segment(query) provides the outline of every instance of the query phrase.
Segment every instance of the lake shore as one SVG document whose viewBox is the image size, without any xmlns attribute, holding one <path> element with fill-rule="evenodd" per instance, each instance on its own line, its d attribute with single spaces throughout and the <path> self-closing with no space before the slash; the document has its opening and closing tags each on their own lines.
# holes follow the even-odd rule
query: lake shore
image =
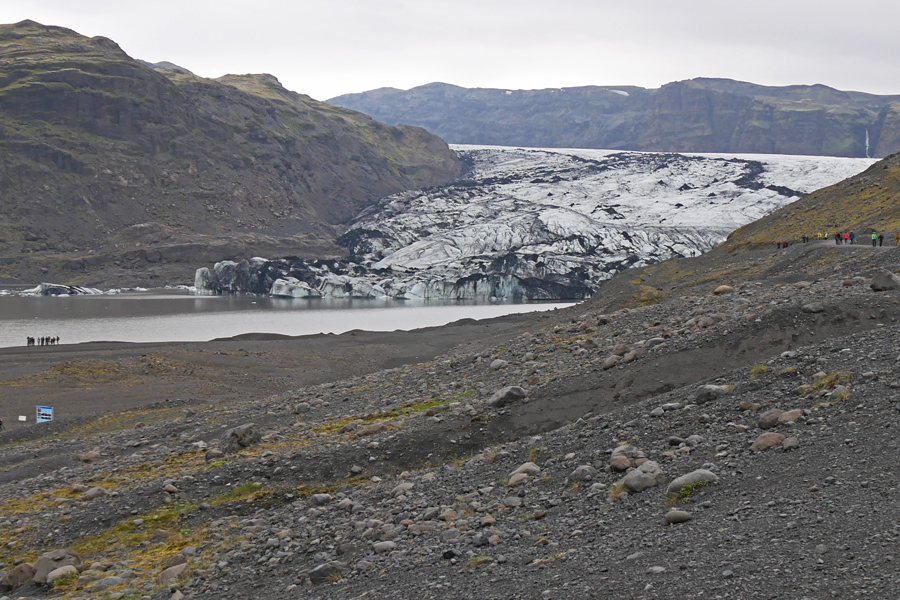
<svg viewBox="0 0 900 600">
<path fill-rule="evenodd" d="M 249 334 L 207 342 L 136 343 L 98 342 L 41 347 L 0 348 L 0 415 L 8 429 L 19 429 L 18 415 L 27 416 L 26 425 L 34 425 L 35 405 L 53 406 L 55 420 L 113 413 L 160 402 L 180 400 L 201 406 L 238 399 L 262 398 L 306 386 L 340 380 L 388 368 L 428 361 L 463 343 L 485 348 L 511 339 L 540 317 L 526 313 L 476 321 L 469 318 L 443 326 L 406 331 L 383 332 L 351 331 L 340 335 L 322 334 L 294 337 L 272 334 Z"/>
</svg>

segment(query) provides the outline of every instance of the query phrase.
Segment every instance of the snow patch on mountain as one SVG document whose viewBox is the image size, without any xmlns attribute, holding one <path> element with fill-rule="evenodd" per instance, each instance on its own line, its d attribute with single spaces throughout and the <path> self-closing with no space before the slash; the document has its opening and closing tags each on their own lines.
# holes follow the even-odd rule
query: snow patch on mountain
<svg viewBox="0 0 900 600">
<path fill-rule="evenodd" d="M 248 278 L 259 291 L 295 296 L 330 295 L 403 297 L 407 298 L 512 299 L 580 298 L 590 296 L 601 282 L 624 268 L 700 253 L 720 243 L 734 229 L 759 218 L 811 191 L 836 183 L 867 168 L 875 160 L 772 155 L 724 155 L 620 152 L 599 150 L 553 150 L 480 146 L 453 146 L 463 160 L 473 165 L 467 175 L 449 185 L 388 196 L 356 217 L 340 241 L 350 252 L 350 260 L 334 263 L 281 261 L 248 267 L 232 264 L 222 274 L 227 287 Z M 215 270 L 197 278 L 198 287 L 217 290 L 218 275 Z"/>
</svg>

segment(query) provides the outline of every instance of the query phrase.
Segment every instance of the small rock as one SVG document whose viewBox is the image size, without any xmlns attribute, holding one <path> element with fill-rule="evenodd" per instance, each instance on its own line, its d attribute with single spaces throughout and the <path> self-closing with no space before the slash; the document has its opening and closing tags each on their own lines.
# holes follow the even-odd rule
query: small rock
<svg viewBox="0 0 900 600">
<path fill-rule="evenodd" d="M 782 446 L 785 451 L 793 450 L 799 447 L 799 439 L 796 437 L 789 437 L 783 441 Z"/>
<path fill-rule="evenodd" d="M 727 294 L 733 292 L 735 288 L 731 286 L 723 284 L 717 287 L 713 290 L 713 295 L 720 295 Z"/>
</svg>

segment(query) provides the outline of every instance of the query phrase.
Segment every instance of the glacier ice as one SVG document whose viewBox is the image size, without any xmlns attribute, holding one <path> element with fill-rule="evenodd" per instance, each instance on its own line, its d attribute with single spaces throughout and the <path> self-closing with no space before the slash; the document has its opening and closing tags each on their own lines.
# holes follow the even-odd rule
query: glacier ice
<svg viewBox="0 0 900 600">
<path fill-rule="evenodd" d="M 722 155 L 453 146 L 471 168 L 465 176 L 449 185 L 387 196 L 357 216 L 339 241 L 349 252 L 344 261 L 273 260 L 255 258 L 237 263 L 228 260 L 197 271 L 195 285 L 200 290 L 239 291 L 294 297 L 372 297 L 492 300 L 578 299 L 590 296 L 603 281 L 622 269 L 704 252 L 721 242 L 728 233 L 816 189 L 830 185 L 864 170 L 875 161 L 868 159 L 766 155 Z"/>
</svg>

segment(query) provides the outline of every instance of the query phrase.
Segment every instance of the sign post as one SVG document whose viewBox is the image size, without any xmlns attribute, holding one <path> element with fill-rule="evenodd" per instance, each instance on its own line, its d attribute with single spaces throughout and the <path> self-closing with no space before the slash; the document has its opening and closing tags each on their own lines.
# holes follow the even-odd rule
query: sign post
<svg viewBox="0 0 900 600">
<path fill-rule="evenodd" d="M 51 422 L 53 419 L 53 407 L 47 406 L 36 406 L 36 422 L 38 423 Z"/>
</svg>

